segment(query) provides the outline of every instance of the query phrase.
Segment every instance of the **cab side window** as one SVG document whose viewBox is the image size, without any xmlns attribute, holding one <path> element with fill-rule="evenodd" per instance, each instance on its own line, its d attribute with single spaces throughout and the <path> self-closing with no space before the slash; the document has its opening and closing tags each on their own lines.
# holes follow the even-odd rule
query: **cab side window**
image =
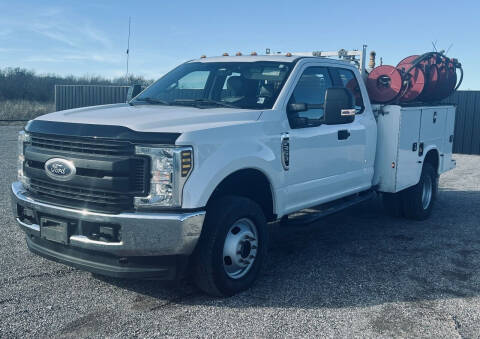
<svg viewBox="0 0 480 339">
<path fill-rule="evenodd" d="M 339 79 L 339 84 L 337 85 L 347 88 L 351 92 L 355 99 L 355 108 L 358 114 L 362 113 L 364 109 L 364 104 L 359 84 L 357 79 L 353 71 L 348 69 L 340 68 L 335 68 L 337 74 Z"/>
<path fill-rule="evenodd" d="M 326 89 L 333 87 L 332 83 L 332 79 L 327 68 L 325 67 L 308 67 L 303 73 L 298 82 L 290 99 L 289 104 L 307 104 L 307 110 L 302 112 L 296 112 L 289 115 L 290 125 L 295 128 L 310 127 L 319 125 L 324 115 L 324 104 Z"/>
</svg>

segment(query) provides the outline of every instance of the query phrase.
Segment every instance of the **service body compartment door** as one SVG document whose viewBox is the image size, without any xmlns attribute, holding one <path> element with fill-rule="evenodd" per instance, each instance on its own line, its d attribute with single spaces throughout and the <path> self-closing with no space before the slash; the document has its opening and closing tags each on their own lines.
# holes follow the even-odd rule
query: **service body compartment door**
<svg viewBox="0 0 480 339">
<path fill-rule="evenodd" d="M 384 192 L 395 193 L 400 191 L 417 183 L 421 169 L 421 165 L 418 154 L 420 130 L 421 118 L 421 109 L 417 107 L 403 107 L 396 105 L 387 105 L 380 108 L 377 120 L 378 131 L 377 132 L 377 150 L 375 162 L 375 169 L 374 184 L 377 185 L 379 191 Z"/>
<path fill-rule="evenodd" d="M 443 147 L 443 156 L 440 162 L 440 171 L 443 172 L 447 171 L 455 167 L 455 162 L 452 158 L 453 146 L 454 133 L 455 117 L 455 107 L 452 106 L 446 109 L 446 114 L 445 127 Z"/>
<path fill-rule="evenodd" d="M 414 185 L 418 182 L 419 176 L 419 172 L 421 172 L 422 165 L 419 161 L 418 148 L 419 150 L 419 136 L 420 132 L 422 115 L 420 109 L 414 108 L 402 108 L 401 111 L 399 134 L 398 152 L 396 168 L 396 180 L 395 191 L 397 192 Z"/>
<path fill-rule="evenodd" d="M 444 151 L 443 149 L 444 145 L 445 131 L 445 126 L 447 113 L 447 108 L 444 106 L 440 106 L 438 107 L 422 108 L 422 112 L 420 138 L 420 142 L 424 143 L 424 149 L 428 152 L 429 146 L 433 145 L 438 148 L 441 155 Z"/>
<path fill-rule="evenodd" d="M 395 188 L 396 176 L 396 167 L 392 167 L 392 163 L 397 163 L 400 117 L 400 106 L 394 105 L 388 105 L 384 106 L 379 106 L 376 108 L 377 122 L 377 142 L 375 158 L 374 177 L 373 182 L 375 186 L 377 186 L 379 191 L 392 193 L 396 192 Z"/>
</svg>

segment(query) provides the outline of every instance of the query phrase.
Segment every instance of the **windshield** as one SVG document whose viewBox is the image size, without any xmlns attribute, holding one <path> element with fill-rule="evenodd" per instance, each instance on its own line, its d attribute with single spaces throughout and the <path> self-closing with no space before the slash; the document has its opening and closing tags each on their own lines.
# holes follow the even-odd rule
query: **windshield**
<svg viewBox="0 0 480 339">
<path fill-rule="evenodd" d="M 268 109 L 272 107 L 284 83 L 291 68 L 290 63 L 272 62 L 193 62 L 180 65 L 157 81 L 130 102 L 134 104 L 191 105 L 201 108 L 212 107 L 212 106 L 251 109 Z"/>
</svg>

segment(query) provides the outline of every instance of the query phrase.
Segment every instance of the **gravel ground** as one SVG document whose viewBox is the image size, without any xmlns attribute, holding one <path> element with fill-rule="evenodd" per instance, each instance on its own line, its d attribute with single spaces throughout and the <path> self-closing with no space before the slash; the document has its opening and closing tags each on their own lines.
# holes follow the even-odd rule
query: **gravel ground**
<svg viewBox="0 0 480 339">
<path fill-rule="evenodd" d="M 251 290 L 227 299 L 216 299 L 204 295 L 187 282 L 172 284 L 158 282 L 109 279 L 100 277 L 49 261 L 29 253 L 22 233 L 14 221 L 10 210 L 9 185 L 14 180 L 16 163 L 16 134 L 20 126 L 0 126 L 0 182 L 3 198 L 0 202 L 0 337 L 95 337 L 158 336 L 193 337 L 221 336 L 302 337 L 480 337 L 480 175 L 480 156 L 456 155 L 457 168 L 441 177 L 439 198 L 431 219 L 422 223 L 392 218 L 385 215 L 377 198 L 308 226 L 283 228 L 271 225 L 272 244 L 263 275 Z"/>
</svg>

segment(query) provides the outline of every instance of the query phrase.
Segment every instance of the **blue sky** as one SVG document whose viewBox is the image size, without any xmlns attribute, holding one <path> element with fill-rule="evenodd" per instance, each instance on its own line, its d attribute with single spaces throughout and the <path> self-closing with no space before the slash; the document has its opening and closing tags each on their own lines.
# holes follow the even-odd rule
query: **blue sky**
<svg viewBox="0 0 480 339">
<path fill-rule="evenodd" d="M 239 51 L 246 53 L 253 51 L 264 52 L 267 46 L 276 52 L 349 49 L 360 48 L 364 42 L 387 64 L 397 64 L 403 57 L 432 50 L 432 41 L 436 41 L 438 49 L 446 49 L 453 44 L 448 55 L 456 57 L 463 63 L 466 75 L 462 89 L 480 89 L 480 19 L 480 2 L 471 0 L 463 1 L 379 1 L 371 0 L 362 2 L 345 0 L 287 1 L 246 0 L 240 1 L 72 1 L 0 1 L 0 67 L 22 67 L 45 73 L 84 75 L 121 76 L 125 74 L 125 56 L 128 28 L 128 16 L 132 18 L 130 69 L 132 73 L 152 78 L 158 77 L 179 63 L 205 54 L 210 56 Z"/>
</svg>

